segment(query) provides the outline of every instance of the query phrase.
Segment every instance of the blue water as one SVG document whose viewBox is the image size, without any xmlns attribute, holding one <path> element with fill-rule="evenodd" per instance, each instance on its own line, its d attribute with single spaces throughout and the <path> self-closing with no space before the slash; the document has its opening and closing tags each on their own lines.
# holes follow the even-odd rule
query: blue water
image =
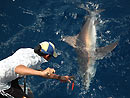
<svg viewBox="0 0 130 98">
<path fill-rule="evenodd" d="M 0 60 L 7 57 L 12 54 L 18 49 L 22 47 L 33 47 L 39 43 L 45 40 L 52 41 L 55 45 L 57 49 L 59 56 L 55 59 L 53 59 L 48 63 L 42 65 L 42 68 L 52 67 L 56 69 L 56 73 L 62 75 L 76 75 L 76 81 L 74 91 L 68 90 L 66 89 L 67 83 L 61 83 L 55 80 L 47 80 L 37 76 L 29 76 L 27 84 L 32 90 L 34 92 L 35 98 L 95 98 L 130 98 L 130 55 L 129 56 L 130 44 L 130 0 L 90 0 L 92 1 L 84 0 L 0 0 L 0 52 L 1 50 L 0 56 Z M 83 24 L 85 20 L 84 16 L 85 17 L 88 13 L 83 9 L 79 8 L 80 5 L 84 5 L 86 4 L 94 8 L 94 4 L 98 4 L 100 9 L 105 9 L 105 11 L 100 14 L 100 21 L 102 21 L 97 27 L 97 36 L 98 46 L 102 46 L 107 45 L 112 42 L 119 40 L 119 44 L 113 52 L 103 59 L 96 62 L 97 68 L 96 74 L 92 81 L 89 91 L 86 93 L 81 84 L 80 78 L 77 74 L 78 69 L 78 65 L 75 50 L 67 44 L 61 41 L 62 36 L 69 35 L 75 35 L 79 33 Z"/>
</svg>

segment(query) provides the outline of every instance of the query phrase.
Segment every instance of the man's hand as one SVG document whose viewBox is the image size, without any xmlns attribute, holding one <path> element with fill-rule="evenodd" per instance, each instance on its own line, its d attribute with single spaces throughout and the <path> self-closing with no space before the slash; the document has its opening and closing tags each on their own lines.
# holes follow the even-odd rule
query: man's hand
<svg viewBox="0 0 130 98">
<path fill-rule="evenodd" d="M 43 71 L 41 72 L 46 73 L 47 76 L 51 76 L 50 75 L 55 73 L 55 70 L 52 68 L 48 68 Z"/>
</svg>

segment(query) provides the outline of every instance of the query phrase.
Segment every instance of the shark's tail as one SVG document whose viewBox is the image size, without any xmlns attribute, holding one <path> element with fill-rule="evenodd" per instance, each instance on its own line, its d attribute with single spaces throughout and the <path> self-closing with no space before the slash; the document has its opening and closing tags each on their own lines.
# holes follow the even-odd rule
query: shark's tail
<svg viewBox="0 0 130 98">
<path fill-rule="evenodd" d="M 84 6 L 80 6 L 80 8 L 84 9 L 89 12 L 89 13 L 91 16 L 96 15 L 106 10 L 104 9 L 98 9 L 90 10 L 88 7 Z"/>
<path fill-rule="evenodd" d="M 96 71 L 96 67 L 92 66 L 90 67 L 88 67 L 88 68 L 85 73 L 84 73 L 80 75 L 82 78 L 81 82 L 82 81 L 83 88 L 87 90 L 89 89 L 91 82 L 91 81 L 95 75 Z"/>
</svg>

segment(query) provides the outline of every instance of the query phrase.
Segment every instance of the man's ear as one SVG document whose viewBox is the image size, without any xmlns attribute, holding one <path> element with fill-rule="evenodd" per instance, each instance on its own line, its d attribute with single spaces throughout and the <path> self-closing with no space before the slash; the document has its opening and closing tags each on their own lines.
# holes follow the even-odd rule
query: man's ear
<svg viewBox="0 0 130 98">
<path fill-rule="evenodd" d="M 46 57 L 49 57 L 51 55 L 47 54 Z"/>
</svg>

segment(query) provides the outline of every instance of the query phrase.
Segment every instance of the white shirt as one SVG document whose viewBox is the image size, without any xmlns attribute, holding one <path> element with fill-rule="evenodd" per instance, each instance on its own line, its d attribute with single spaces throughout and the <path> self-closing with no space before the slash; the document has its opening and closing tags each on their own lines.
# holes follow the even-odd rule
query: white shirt
<svg viewBox="0 0 130 98">
<path fill-rule="evenodd" d="M 15 68 L 19 65 L 21 64 L 26 66 L 30 68 L 37 69 L 39 69 L 41 64 L 45 62 L 47 62 L 47 60 L 46 60 L 42 57 L 41 57 L 37 54 L 34 52 L 34 49 L 28 48 L 22 48 L 18 50 L 17 50 L 13 55 L 8 57 L 8 58 L 5 59 L 0 61 L 0 91 L 5 90 L 10 88 L 10 82 L 15 79 L 22 76 L 23 75 L 16 74 L 15 72 Z"/>
</svg>

